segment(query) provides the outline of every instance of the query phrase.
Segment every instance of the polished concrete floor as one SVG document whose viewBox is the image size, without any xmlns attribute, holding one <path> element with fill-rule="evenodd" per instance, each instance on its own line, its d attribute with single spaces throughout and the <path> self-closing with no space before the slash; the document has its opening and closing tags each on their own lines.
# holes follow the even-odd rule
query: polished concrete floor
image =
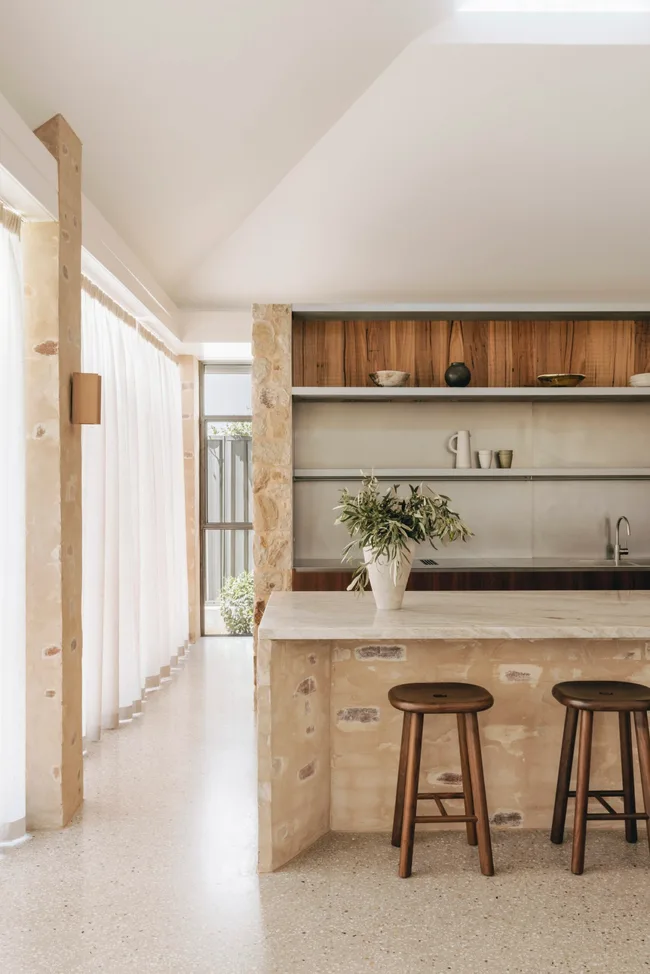
<svg viewBox="0 0 650 974">
<path fill-rule="evenodd" d="M 334 835 L 275 875 L 258 878 L 255 871 L 255 769 L 250 640 L 221 638 L 204 640 L 172 682 L 148 698 L 145 716 L 107 736 L 89 752 L 86 767 L 86 805 L 76 824 L 61 833 L 41 835 L 0 857 L 0 971 L 4 974 L 126 974 L 133 971 L 161 974 L 359 974 L 363 972 L 452 974 L 580 974 L 586 972 L 637 974 L 650 971 L 650 859 L 646 843 L 628 847 L 619 831 L 589 835 L 587 872 L 580 878 L 568 873 L 569 847 L 554 848 L 543 834 L 511 831 L 495 834 L 496 877 L 487 880 L 478 873 L 475 853 L 455 834 L 428 834 L 417 837 L 414 877 L 406 882 L 395 877 L 396 855 L 385 836 Z"/>
</svg>

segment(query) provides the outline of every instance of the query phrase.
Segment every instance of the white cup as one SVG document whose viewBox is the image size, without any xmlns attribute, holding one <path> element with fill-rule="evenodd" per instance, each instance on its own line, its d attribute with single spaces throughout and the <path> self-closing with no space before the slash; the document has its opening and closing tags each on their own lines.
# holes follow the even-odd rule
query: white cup
<svg viewBox="0 0 650 974">
<path fill-rule="evenodd" d="M 478 450 L 478 461 L 480 469 L 487 469 L 491 467 L 493 459 L 493 450 Z"/>
</svg>

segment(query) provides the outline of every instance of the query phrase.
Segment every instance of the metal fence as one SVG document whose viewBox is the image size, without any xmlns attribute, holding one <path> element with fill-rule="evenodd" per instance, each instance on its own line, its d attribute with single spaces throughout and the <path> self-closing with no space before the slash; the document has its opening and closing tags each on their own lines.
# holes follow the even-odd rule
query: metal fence
<svg viewBox="0 0 650 974">
<path fill-rule="evenodd" d="M 208 434 L 206 442 L 206 524 L 204 557 L 205 561 L 205 600 L 209 603 L 217 603 L 225 578 L 238 575 L 244 570 L 252 570 L 252 529 L 251 438 L 220 434 L 214 435 Z"/>
</svg>

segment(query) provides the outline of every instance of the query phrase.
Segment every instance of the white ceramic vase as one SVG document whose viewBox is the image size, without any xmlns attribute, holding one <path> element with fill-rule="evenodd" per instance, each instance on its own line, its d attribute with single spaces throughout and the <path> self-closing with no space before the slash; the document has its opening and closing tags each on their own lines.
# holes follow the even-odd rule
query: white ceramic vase
<svg viewBox="0 0 650 974">
<path fill-rule="evenodd" d="M 372 560 L 372 548 L 364 548 L 364 557 L 368 570 L 368 576 L 378 610 L 399 610 L 402 606 L 406 585 L 411 571 L 414 553 L 417 546 L 416 542 L 409 540 L 407 549 L 403 553 L 399 570 L 395 574 L 393 562 L 384 556 L 380 556 L 377 560 Z"/>
</svg>

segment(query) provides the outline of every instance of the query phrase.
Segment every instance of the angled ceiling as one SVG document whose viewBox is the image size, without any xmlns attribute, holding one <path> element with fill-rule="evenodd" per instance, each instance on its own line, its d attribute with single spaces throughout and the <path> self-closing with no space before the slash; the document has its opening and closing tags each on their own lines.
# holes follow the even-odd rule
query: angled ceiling
<svg viewBox="0 0 650 974">
<path fill-rule="evenodd" d="M 650 254 L 649 213 L 650 130 L 646 123 L 650 68 L 648 47 L 551 44 L 549 21 L 519 20 L 517 43 L 503 44 L 497 25 L 515 21 L 482 20 L 491 43 L 478 43 L 465 22 L 445 20 L 438 34 L 426 32 L 449 12 L 452 0 L 153 0 L 116 0 L 102 5 L 74 0 L 59 5 L 27 0 L 4 11 L 0 43 L 0 89 L 32 127 L 61 111 L 83 139 L 85 192 L 180 306 L 199 308 L 238 308 L 254 300 L 305 303 L 370 302 L 599 302 L 650 308 Z"/>
<path fill-rule="evenodd" d="M 63 113 L 84 142 L 85 191 L 174 298 L 199 259 L 224 241 L 402 49 L 431 23 L 431 12 L 442 0 L 267 0 L 113 0 L 108 4 L 71 0 L 59 5 L 29 0 L 3 8 L 0 36 L 0 89 L 32 128 L 57 112 Z"/>
<path fill-rule="evenodd" d="M 639 302 L 650 307 L 650 192 L 650 128 L 644 121 L 650 88 L 650 59 L 646 48 L 441 46 L 422 43 L 410 46 L 219 249 L 199 267 L 189 283 L 188 294 L 206 305 L 215 299 L 232 305 L 248 300 L 253 290 L 260 301 L 323 302 L 546 302 Z"/>
</svg>

